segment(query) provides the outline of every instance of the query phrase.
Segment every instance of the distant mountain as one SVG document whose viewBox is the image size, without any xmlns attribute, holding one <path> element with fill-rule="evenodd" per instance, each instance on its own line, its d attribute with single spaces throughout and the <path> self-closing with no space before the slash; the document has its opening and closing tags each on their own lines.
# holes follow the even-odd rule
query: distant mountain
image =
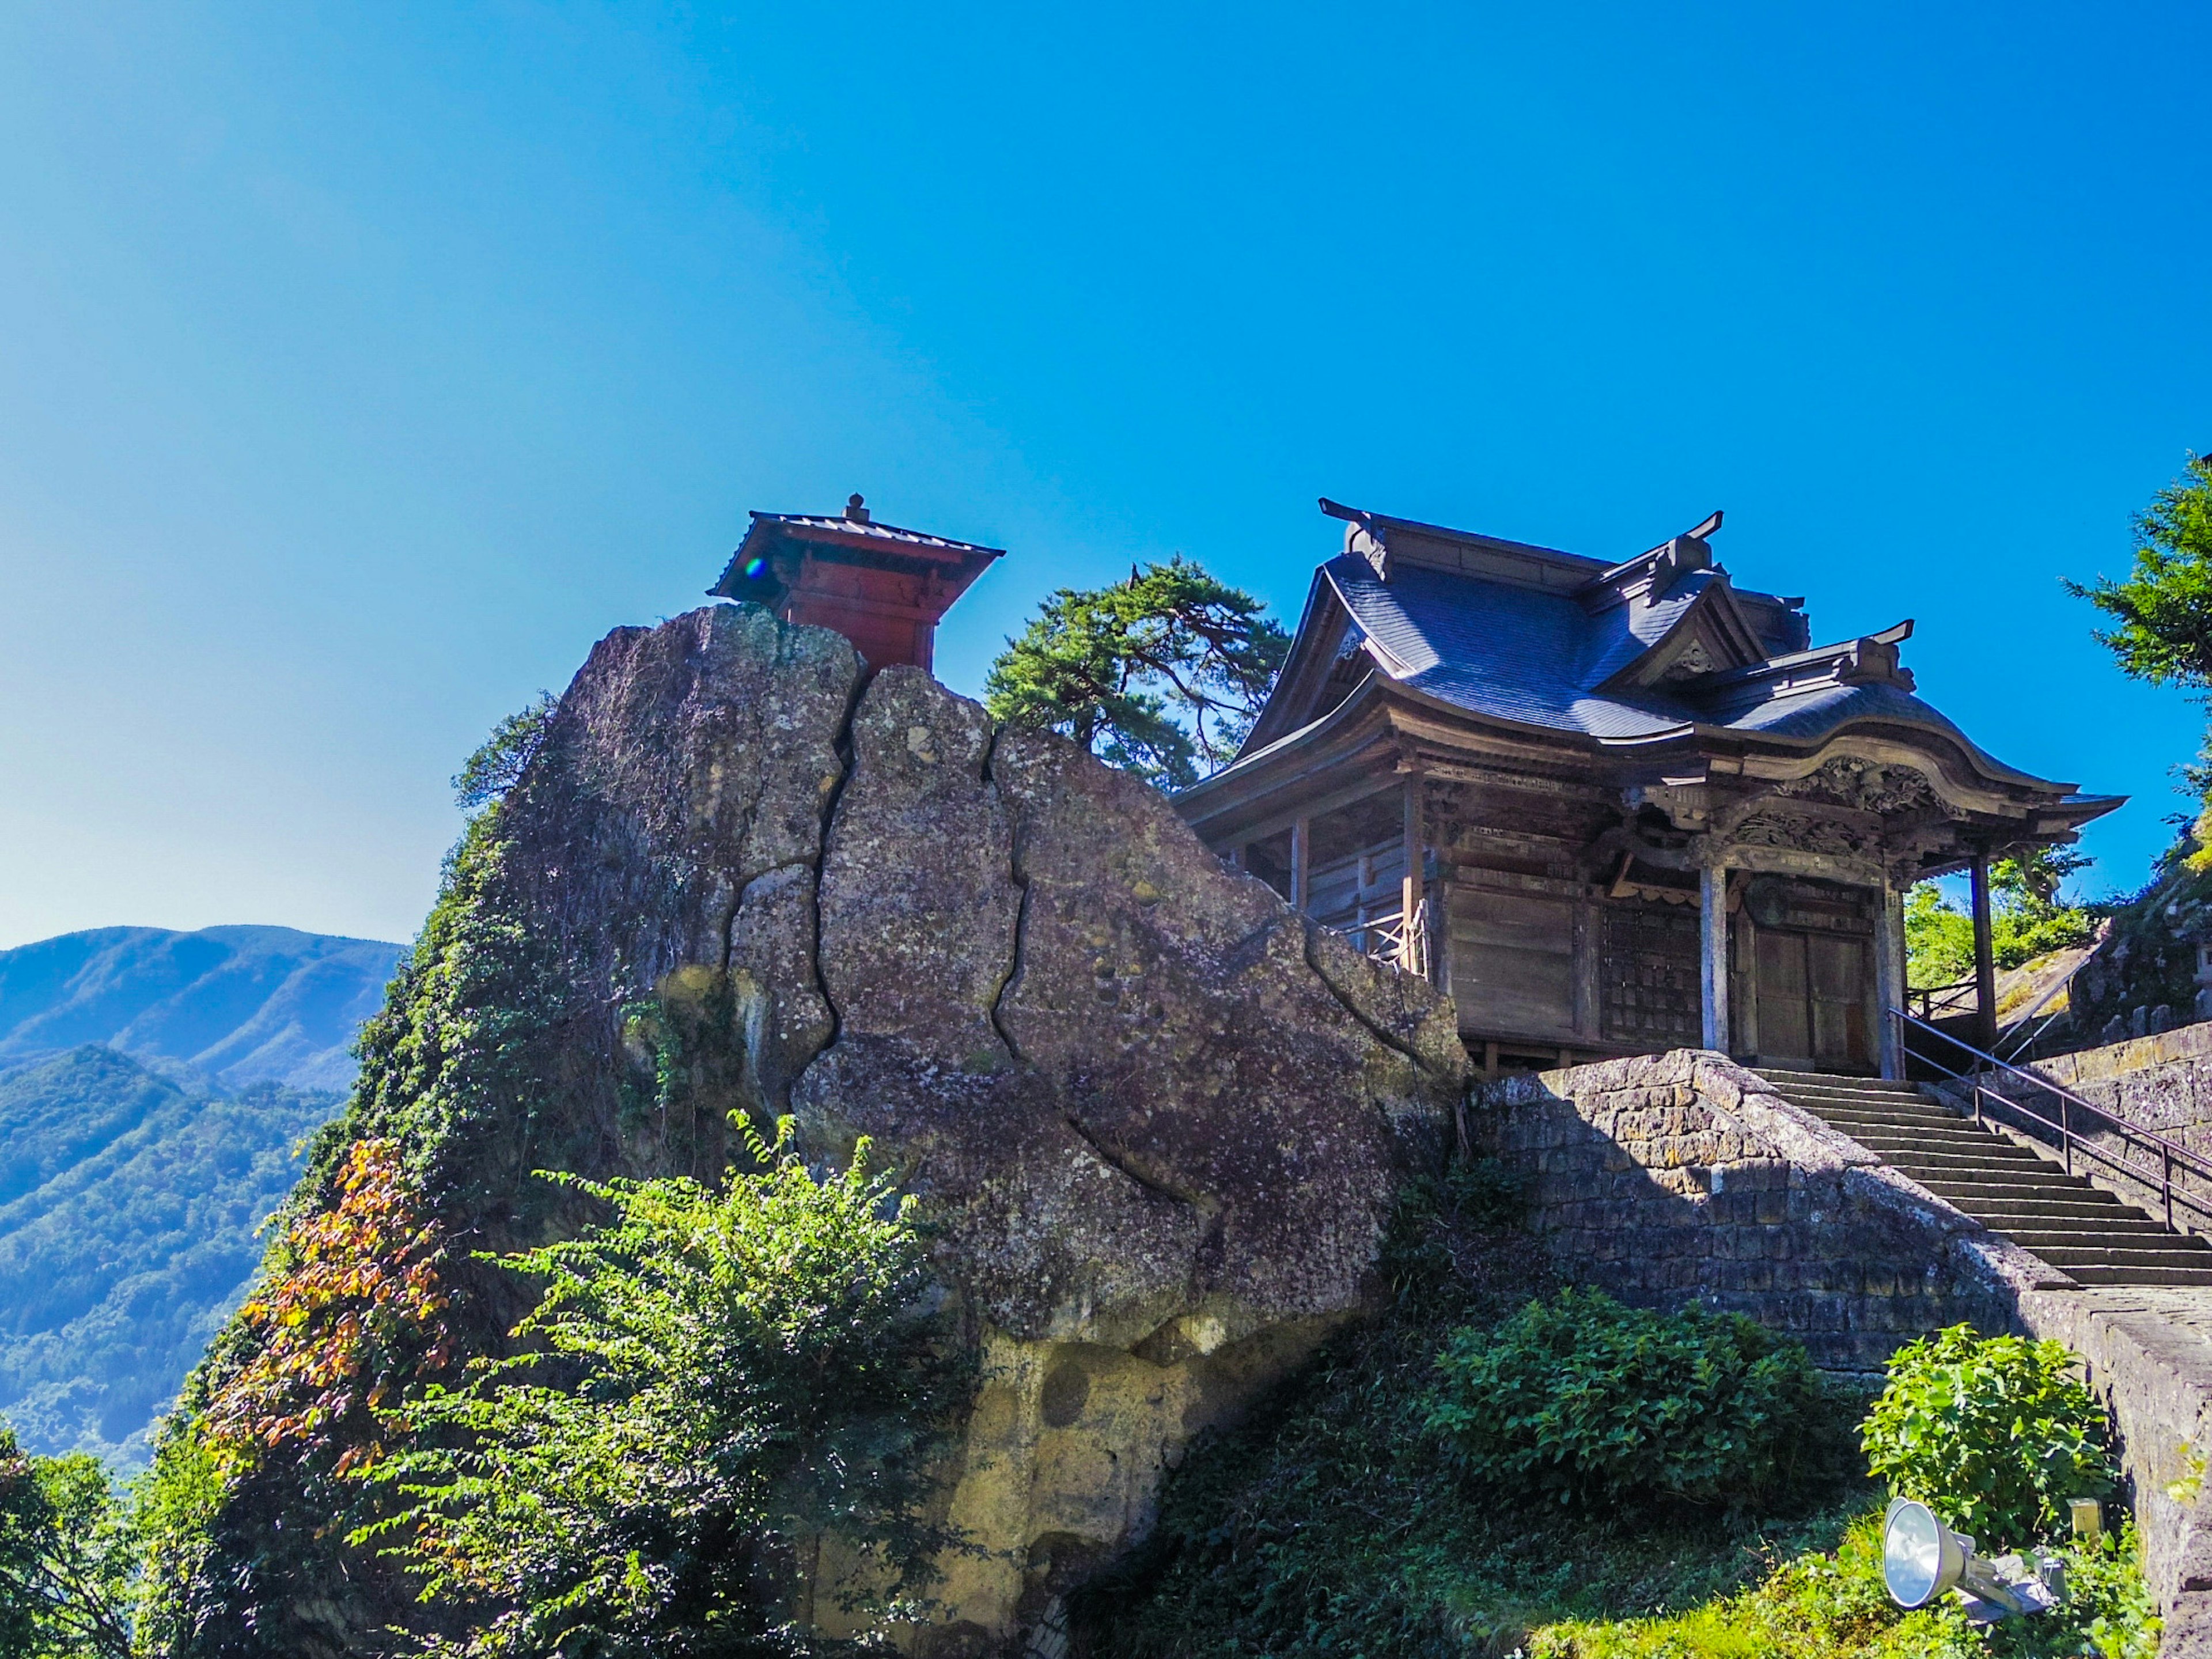
<svg viewBox="0 0 2212 1659">
<path fill-rule="evenodd" d="M 144 1461 L 146 1430 L 242 1296 L 263 1252 L 256 1230 L 300 1176 L 295 1146 L 341 1106 L 341 1096 L 258 1081 L 224 1097 L 180 1082 L 110 1048 L 86 1044 L 0 1078 L 0 1411 L 33 1451 L 94 1450 L 129 1467 Z"/>
<path fill-rule="evenodd" d="M 0 952 L 0 1071 L 94 1042 L 146 1060 L 169 1060 L 193 1067 L 226 1091 L 264 1079 L 312 1090 L 347 1090 L 356 1069 L 349 1048 L 359 1024 L 381 1005 L 383 991 L 405 948 L 395 944 L 308 933 L 276 927 L 234 926 L 185 933 L 142 927 L 105 928 L 60 936 Z"/>
</svg>

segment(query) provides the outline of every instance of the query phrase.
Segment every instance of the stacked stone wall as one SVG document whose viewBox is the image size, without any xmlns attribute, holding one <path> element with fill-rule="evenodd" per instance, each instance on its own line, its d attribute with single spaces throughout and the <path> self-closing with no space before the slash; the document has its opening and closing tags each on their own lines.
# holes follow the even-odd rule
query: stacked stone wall
<svg viewBox="0 0 2212 1659">
<path fill-rule="evenodd" d="M 2024 1067 L 2136 1126 L 2180 1144 L 2212 1168 L 2212 1023 L 2204 1023 L 2045 1060 Z M 2118 1131 L 2103 1130 L 2087 1117 L 2070 1125 L 2114 1161 L 2077 1158 L 2076 1170 L 2162 1218 L 2164 1199 L 2156 1181 L 2164 1164 L 2156 1151 Z M 2175 1225 L 2212 1234 L 2212 1177 L 2181 1161 L 2173 1168 Z M 2045 1117 L 2056 1115 L 2056 1103 L 2040 1090 L 2001 1075 L 1990 1088 Z M 2010 1126 L 2038 1139 L 2055 1142 L 2051 1131 L 2022 1115 L 2010 1119 Z M 1964 1090 L 1953 1090 L 1963 1105 Z"/>
<path fill-rule="evenodd" d="M 1530 1181 L 1532 1224 L 1576 1277 L 1635 1303 L 1668 1306 L 1692 1300 L 1747 1315 L 1803 1341 L 1817 1363 L 1834 1371 L 1873 1372 L 1904 1341 L 1964 1320 L 1988 1330 L 2013 1328 L 2013 1289 L 2060 1277 L 1779 1096 L 1766 1080 L 1718 1055 L 1687 1050 L 1564 1069 L 1488 1085 L 1477 1100 L 1478 1131 Z"/>
</svg>

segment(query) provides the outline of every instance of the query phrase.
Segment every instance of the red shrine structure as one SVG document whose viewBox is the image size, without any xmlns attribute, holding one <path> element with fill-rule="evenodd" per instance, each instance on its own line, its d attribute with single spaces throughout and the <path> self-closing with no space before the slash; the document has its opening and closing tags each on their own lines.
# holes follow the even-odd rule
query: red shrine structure
<svg viewBox="0 0 2212 1659">
<path fill-rule="evenodd" d="M 752 524 L 710 595 L 760 604 L 786 622 L 825 626 L 850 639 L 872 670 L 899 663 L 933 669 L 934 629 L 945 612 L 1004 550 L 874 522 L 862 496 L 855 493 L 840 517 L 751 513 Z"/>
</svg>

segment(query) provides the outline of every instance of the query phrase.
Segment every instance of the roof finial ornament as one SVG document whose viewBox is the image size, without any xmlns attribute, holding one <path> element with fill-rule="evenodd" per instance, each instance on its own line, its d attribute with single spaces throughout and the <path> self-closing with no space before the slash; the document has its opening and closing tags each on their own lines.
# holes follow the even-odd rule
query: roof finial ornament
<svg viewBox="0 0 2212 1659">
<path fill-rule="evenodd" d="M 1706 519 L 1686 533 L 1687 538 L 1701 541 L 1706 541 L 1723 526 L 1723 511 L 1717 509 Z"/>
<path fill-rule="evenodd" d="M 855 492 L 850 495 L 844 509 L 843 517 L 850 521 L 865 524 L 869 522 L 871 515 L 861 494 Z"/>
</svg>

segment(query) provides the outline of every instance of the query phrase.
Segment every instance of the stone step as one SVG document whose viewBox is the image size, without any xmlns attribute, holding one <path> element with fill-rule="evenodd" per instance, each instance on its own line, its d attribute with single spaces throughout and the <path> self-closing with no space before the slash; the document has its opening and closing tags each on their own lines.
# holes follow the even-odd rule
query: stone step
<svg viewBox="0 0 2212 1659">
<path fill-rule="evenodd" d="M 1818 1113 L 1840 1111 L 1863 1115 L 1895 1115 L 1911 1118 L 1927 1116 L 1959 1116 L 1948 1105 L 1920 1097 L 1826 1097 L 1784 1091 L 1780 1097 L 1803 1109 Z"/>
<path fill-rule="evenodd" d="M 1755 1073 L 1783 1090 L 1793 1087 L 1826 1089 L 1846 1088 L 1891 1093 L 1914 1094 L 1919 1091 L 1918 1085 L 1905 1080 L 1768 1067 L 1753 1069 Z"/>
<path fill-rule="evenodd" d="M 2203 1255 L 2208 1267 L 2212 1267 L 2212 1245 L 2194 1250 L 2180 1235 L 2154 1224 L 2138 1228 L 2039 1228 L 2035 1225 L 2021 1225 L 2018 1228 L 2001 1228 L 1991 1217 L 1979 1217 L 1983 1226 L 2031 1249 L 2097 1249 L 2098 1253 L 2117 1249 L 2180 1249 L 2185 1255 Z"/>
<path fill-rule="evenodd" d="M 2087 1286 L 2191 1286 L 2212 1285 L 2212 1267 L 2134 1268 L 2084 1266 L 2063 1269 L 2072 1277 Z"/>
<path fill-rule="evenodd" d="M 1999 1216 L 2027 1225 L 2039 1221 L 2081 1222 L 2112 1221 L 2123 1218 L 2139 1218 L 2150 1226 L 2159 1224 L 2130 1207 L 2122 1206 L 2106 1195 L 2107 1202 L 2097 1203 L 2088 1194 L 2067 1194 L 2039 1198 L 2024 1198 L 1983 1203 L 1987 1217 Z"/>
<path fill-rule="evenodd" d="M 2070 1273 L 2077 1267 L 2128 1270 L 2136 1269 L 2193 1268 L 2212 1272 L 2212 1254 L 2181 1249 L 2057 1245 L 2040 1248 L 2029 1246 L 2044 1261 Z"/>
<path fill-rule="evenodd" d="M 1977 1218 L 1984 1209 L 2000 1204 L 2068 1195 L 2071 1189 L 2063 1178 L 2050 1183 L 2004 1180 L 1975 1182 L 1939 1177 L 1931 1178 L 1902 1170 L 1920 1185 Z"/>
<path fill-rule="evenodd" d="M 1991 1144 L 2013 1146 L 2017 1149 L 2033 1152 L 2033 1148 L 2018 1148 L 2018 1144 L 1993 1137 L 1990 1132 L 1967 1124 L 1903 1126 L 1891 1124 L 1850 1125 L 1834 1119 L 1826 1119 L 1830 1125 L 1872 1146 L 1878 1145 L 1906 1146 L 1923 1146 L 1939 1150 L 1963 1150 Z"/>
<path fill-rule="evenodd" d="M 1977 1134 L 1990 1133 L 1984 1126 L 1978 1126 L 1970 1119 L 1936 1111 L 1910 1114 L 1828 1109 L 1815 1110 L 1807 1108 L 1813 1115 L 1836 1127 L 1853 1126 L 1857 1127 L 1916 1132 L 1922 1130 L 1955 1130 Z"/>
<path fill-rule="evenodd" d="M 1779 1092 L 1942 1199 L 2085 1285 L 2212 1285 L 2212 1243 L 2170 1231 L 2154 1218 L 2066 1170 L 2058 1158 L 1952 1111 L 1909 1085 L 1767 1072 Z"/>
<path fill-rule="evenodd" d="M 1807 1106 L 1831 1105 L 1882 1110 L 1909 1110 L 1932 1108 L 1946 1109 L 1944 1103 L 1918 1093 L 1893 1093 L 1858 1091 L 1820 1091 L 1785 1087 L 1777 1091 L 1783 1097 Z"/>
<path fill-rule="evenodd" d="M 1887 1161 L 1905 1169 L 1980 1170 L 2002 1170 L 2006 1173 L 2048 1168 L 2059 1180 L 2070 1180 L 2063 1169 L 2026 1151 L 2001 1143 L 1954 1150 L 1912 1144 L 1887 1148 L 1869 1146 L 1869 1150 L 1881 1152 Z"/>
<path fill-rule="evenodd" d="M 1818 1102 L 1844 1105 L 1857 1105 L 1880 1109 L 1910 1109 L 1929 1108 L 1950 1110 L 1949 1102 L 1917 1090 L 1901 1091 L 1810 1088 L 1782 1086 L 1776 1091 L 1785 1098 L 1803 1102 Z"/>
</svg>

